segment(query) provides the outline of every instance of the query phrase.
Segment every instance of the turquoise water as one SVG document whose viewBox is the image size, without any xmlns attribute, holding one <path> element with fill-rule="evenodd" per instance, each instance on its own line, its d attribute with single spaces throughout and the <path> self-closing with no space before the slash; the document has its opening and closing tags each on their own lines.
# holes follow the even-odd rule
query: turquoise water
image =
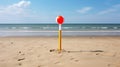
<svg viewBox="0 0 120 67">
<path fill-rule="evenodd" d="M 58 24 L 0 24 L 0 36 L 57 36 L 58 26 Z M 119 30 L 120 32 L 120 24 L 64 24 L 62 25 L 63 35 L 68 36 L 66 35 L 72 36 L 87 35 L 120 35 Z"/>
</svg>

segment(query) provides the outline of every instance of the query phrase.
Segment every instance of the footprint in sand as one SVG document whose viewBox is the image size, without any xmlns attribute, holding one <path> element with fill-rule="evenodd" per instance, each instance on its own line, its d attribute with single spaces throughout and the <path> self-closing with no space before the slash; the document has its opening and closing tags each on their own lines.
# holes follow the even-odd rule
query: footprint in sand
<svg viewBox="0 0 120 67">
<path fill-rule="evenodd" d="M 23 65 L 21 64 L 23 63 L 18 63 L 19 66 Z"/>
<path fill-rule="evenodd" d="M 59 62 L 55 62 L 54 64 L 59 65 L 63 64 L 61 63 L 58 61 Z"/>
<path fill-rule="evenodd" d="M 96 53 L 96 55 L 99 55 L 99 53 Z"/>
<path fill-rule="evenodd" d="M 26 60 L 24 59 L 26 58 L 21 58 L 16 61 L 19 61 Z"/>
<path fill-rule="evenodd" d="M 2 62 L 6 61 L 2 59 L 3 60 L 0 60 Z"/>
<path fill-rule="evenodd" d="M 37 56 L 38 58 L 42 56 L 40 55 Z"/>
<path fill-rule="evenodd" d="M 74 60 L 74 58 L 70 58 L 70 60 Z"/>
<path fill-rule="evenodd" d="M 38 65 L 37 67 L 42 67 L 42 65 Z"/>
<path fill-rule="evenodd" d="M 75 62 L 79 62 L 79 60 L 75 60 Z"/>
<path fill-rule="evenodd" d="M 20 50 L 18 53 L 22 53 Z"/>
<path fill-rule="evenodd" d="M 19 50 L 18 54 L 22 55 L 26 55 L 20 51 Z"/>
<path fill-rule="evenodd" d="M 109 67 L 112 65 L 110 64 L 106 65 Z"/>
<path fill-rule="evenodd" d="M 21 58 L 16 61 L 19 61 L 26 60 L 24 59 L 26 58 Z M 20 66 L 22 66 L 22 63 L 20 62 L 17 64 Z"/>
<path fill-rule="evenodd" d="M 14 42 L 9 43 L 12 44 L 14 44 Z"/>
<path fill-rule="evenodd" d="M 79 62 L 79 60 L 75 60 L 75 58 L 70 58 L 70 60 L 74 60 L 75 62 Z"/>
</svg>

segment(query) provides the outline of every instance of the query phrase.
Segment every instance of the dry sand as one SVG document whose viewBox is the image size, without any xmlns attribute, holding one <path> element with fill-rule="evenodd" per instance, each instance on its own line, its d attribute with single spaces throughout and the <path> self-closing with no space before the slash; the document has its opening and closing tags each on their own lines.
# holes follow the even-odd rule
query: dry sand
<svg viewBox="0 0 120 67">
<path fill-rule="evenodd" d="M 7 37 L 5 38 L 0 38 L 0 67 L 120 67 L 120 37 L 63 37 L 63 49 L 66 50 L 61 53 L 55 52 L 57 51 L 50 52 L 51 49 L 57 49 L 58 43 L 57 37 Z"/>
</svg>

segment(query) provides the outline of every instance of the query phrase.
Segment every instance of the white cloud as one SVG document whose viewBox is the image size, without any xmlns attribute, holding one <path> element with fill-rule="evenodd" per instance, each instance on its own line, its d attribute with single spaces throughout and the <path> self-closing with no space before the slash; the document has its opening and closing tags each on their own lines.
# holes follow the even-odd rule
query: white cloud
<svg viewBox="0 0 120 67">
<path fill-rule="evenodd" d="M 98 13 L 100 15 L 107 14 L 118 11 L 115 9 L 108 9 L 103 11 L 102 11 Z"/>
<path fill-rule="evenodd" d="M 32 2 L 23 0 L 19 2 L 8 6 L 6 7 L 1 7 L 0 10 L 0 15 L 13 15 L 20 14 L 24 13 L 24 12 L 27 6 L 28 7 L 31 3 Z"/>
<path fill-rule="evenodd" d="M 92 7 L 85 7 L 79 10 L 76 11 L 80 13 L 82 14 L 85 14 L 86 13 L 92 9 Z"/>
<path fill-rule="evenodd" d="M 102 15 L 106 14 L 115 13 L 119 11 L 120 11 L 120 4 L 116 4 L 118 5 L 114 5 L 110 8 L 99 12 L 98 15 Z"/>
</svg>

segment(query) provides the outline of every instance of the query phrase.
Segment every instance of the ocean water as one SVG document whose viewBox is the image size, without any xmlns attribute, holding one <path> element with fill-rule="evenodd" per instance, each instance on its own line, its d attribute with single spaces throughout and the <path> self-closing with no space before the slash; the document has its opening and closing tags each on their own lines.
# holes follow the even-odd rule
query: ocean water
<svg viewBox="0 0 120 67">
<path fill-rule="evenodd" d="M 57 36 L 58 34 L 58 24 L 0 24 L 0 35 L 1 37 L 12 36 Z M 63 36 L 119 36 L 120 34 L 120 24 L 63 24 L 62 27 Z"/>
</svg>

